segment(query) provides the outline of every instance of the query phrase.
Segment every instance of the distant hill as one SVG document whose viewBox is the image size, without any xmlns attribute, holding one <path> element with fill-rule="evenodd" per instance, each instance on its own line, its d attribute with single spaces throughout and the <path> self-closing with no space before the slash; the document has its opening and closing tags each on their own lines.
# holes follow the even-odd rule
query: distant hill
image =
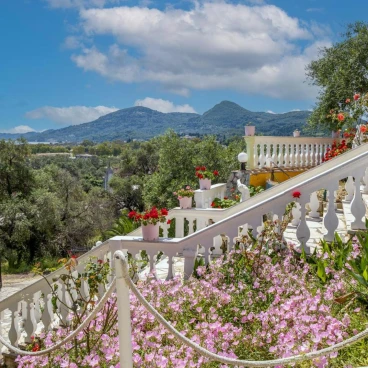
<svg viewBox="0 0 368 368">
<path fill-rule="evenodd" d="M 101 117 L 94 121 L 87 123 L 75 125 L 60 129 L 44 131 L 40 133 L 10 134 L 0 133 L 0 139 L 15 139 L 22 136 L 30 141 L 44 142 L 48 141 L 65 142 L 79 142 L 87 139 L 98 142 L 105 141 L 135 139 L 148 139 L 164 133 L 167 129 L 171 128 L 180 134 L 198 134 L 202 135 L 209 134 L 219 135 L 227 137 L 244 135 L 244 126 L 251 121 L 256 127 L 256 133 L 279 136 L 284 135 L 291 135 L 296 128 L 301 130 L 305 125 L 310 112 L 306 111 L 297 111 L 280 114 L 276 114 L 261 112 L 252 112 L 230 101 L 223 101 L 201 115 L 192 113 L 164 113 L 144 107 L 139 106 L 119 110 Z"/>
</svg>

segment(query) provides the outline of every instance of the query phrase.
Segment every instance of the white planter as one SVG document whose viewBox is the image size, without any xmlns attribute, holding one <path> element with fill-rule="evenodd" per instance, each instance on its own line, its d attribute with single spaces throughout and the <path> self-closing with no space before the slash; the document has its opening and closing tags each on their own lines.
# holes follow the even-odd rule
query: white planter
<svg viewBox="0 0 368 368">
<path fill-rule="evenodd" d="M 293 134 L 294 137 L 300 137 L 300 131 L 294 131 Z"/>
<path fill-rule="evenodd" d="M 245 136 L 254 136 L 255 134 L 255 126 L 245 126 Z"/>
<path fill-rule="evenodd" d="M 199 182 L 201 191 L 202 190 L 207 190 L 211 189 L 211 180 L 209 179 L 200 179 Z"/>
<path fill-rule="evenodd" d="M 150 241 L 157 241 L 159 238 L 159 224 L 157 223 L 156 225 L 152 224 L 144 225 L 142 225 L 142 232 L 143 240 Z"/>
<path fill-rule="evenodd" d="M 183 197 L 179 199 L 180 207 L 180 208 L 184 209 L 188 209 L 192 208 L 192 197 Z"/>
</svg>

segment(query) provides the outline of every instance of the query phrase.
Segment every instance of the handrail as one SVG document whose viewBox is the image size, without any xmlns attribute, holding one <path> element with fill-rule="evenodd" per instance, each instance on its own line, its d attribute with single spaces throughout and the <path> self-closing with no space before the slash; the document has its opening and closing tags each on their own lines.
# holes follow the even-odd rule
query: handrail
<svg viewBox="0 0 368 368">
<path fill-rule="evenodd" d="M 214 237 L 221 233 L 226 232 L 226 224 L 233 220 L 234 225 L 241 226 L 245 224 L 245 216 L 255 210 L 263 210 L 267 212 L 266 207 L 271 211 L 279 205 L 284 205 L 284 195 L 290 195 L 290 202 L 293 200 L 292 193 L 297 190 L 301 192 L 303 197 L 303 189 L 309 187 L 309 193 L 319 190 L 323 184 L 322 178 L 329 177 L 329 180 L 352 176 L 355 170 L 360 168 L 362 159 L 368 159 L 368 144 L 364 144 L 301 174 L 283 182 L 243 202 L 224 211 L 228 212 L 229 216 L 218 221 L 211 225 L 183 238 L 165 239 L 165 242 L 171 243 L 171 247 L 176 250 L 181 250 L 186 247 L 194 246 L 209 238 Z M 123 241 L 128 245 L 134 246 L 137 238 L 131 237 L 117 237 L 110 238 L 111 241 Z M 116 245 L 112 250 L 117 250 Z M 156 248 L 155 243 L 151 245 Z M 158 247 L 161 243 L 156 243 Z M 239 210 L 242 206 L 243 210 Z"/>
<path fill-rule="evenodd" d="M 21 300 L 24 295 L 30 295 L 40 291 L 43 287 L 47 286 L 47 280 L 46 282 L 45 277 L 51 284 L 53 279 L 58 278 L 65 270 L 65 266 L 64 266 L 55 271 L 27 286 L 23 289 L 19 291 L 0 301 L 0 312 L 6 309 L 11 305 Z M 109 241 L 107 240 L 101 244 L 92 248 L 92 249 L 84 254 L 77 259 L 79 263 L 89 258 L 97 255 L 101 253 L 104 249 L 109 247 Z"/>
</svg>

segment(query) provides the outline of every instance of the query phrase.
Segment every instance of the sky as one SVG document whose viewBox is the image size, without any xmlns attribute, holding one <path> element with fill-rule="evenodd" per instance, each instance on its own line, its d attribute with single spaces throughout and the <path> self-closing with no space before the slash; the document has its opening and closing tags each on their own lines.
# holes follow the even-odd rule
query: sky
<svg viewBox="0 0 368 368">
<path fill-rule="evenodd" d="M 319 89 L 309 83 L 305 75 L 305 68 L 310 61 L 318 58 L 318 49 L 337 43 L 346 25 L 357 20 L 364 21 L 368 12 L 368 0 L 349 2 L 338 0 L 241 0 L 237 1 L 207 0 L 200 1 L 122 0 L 0 0 L 0 132 L 18 133 L 56 129 L 95 120 L 100 116 L 124 108 L 140 105 L 164 112 L 195 112 L 201 114 L 223 100 L 230 100 L 252 111 L 282 112 L 313 109 Z"/>
</svg>

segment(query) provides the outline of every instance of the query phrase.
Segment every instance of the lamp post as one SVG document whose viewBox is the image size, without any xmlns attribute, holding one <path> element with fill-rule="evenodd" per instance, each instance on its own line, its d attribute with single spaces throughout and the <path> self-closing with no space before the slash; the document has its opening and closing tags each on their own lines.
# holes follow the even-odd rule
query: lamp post
<svg viewBox="0 0 368 368">
<path fill-rule="evenodd" d="M 242 184 L 249 186 L 249 172 L 246 168 L 248 159 L 248 154 L 244 152 L 240 152 L 237 157 L 240 164 L 240 170 L 236 170 L 232 171 L 227 183 L 227 196 L 229 197 L 235 189 L 237 186 L 237 181 L 240 180 Z"/>
</svg>

